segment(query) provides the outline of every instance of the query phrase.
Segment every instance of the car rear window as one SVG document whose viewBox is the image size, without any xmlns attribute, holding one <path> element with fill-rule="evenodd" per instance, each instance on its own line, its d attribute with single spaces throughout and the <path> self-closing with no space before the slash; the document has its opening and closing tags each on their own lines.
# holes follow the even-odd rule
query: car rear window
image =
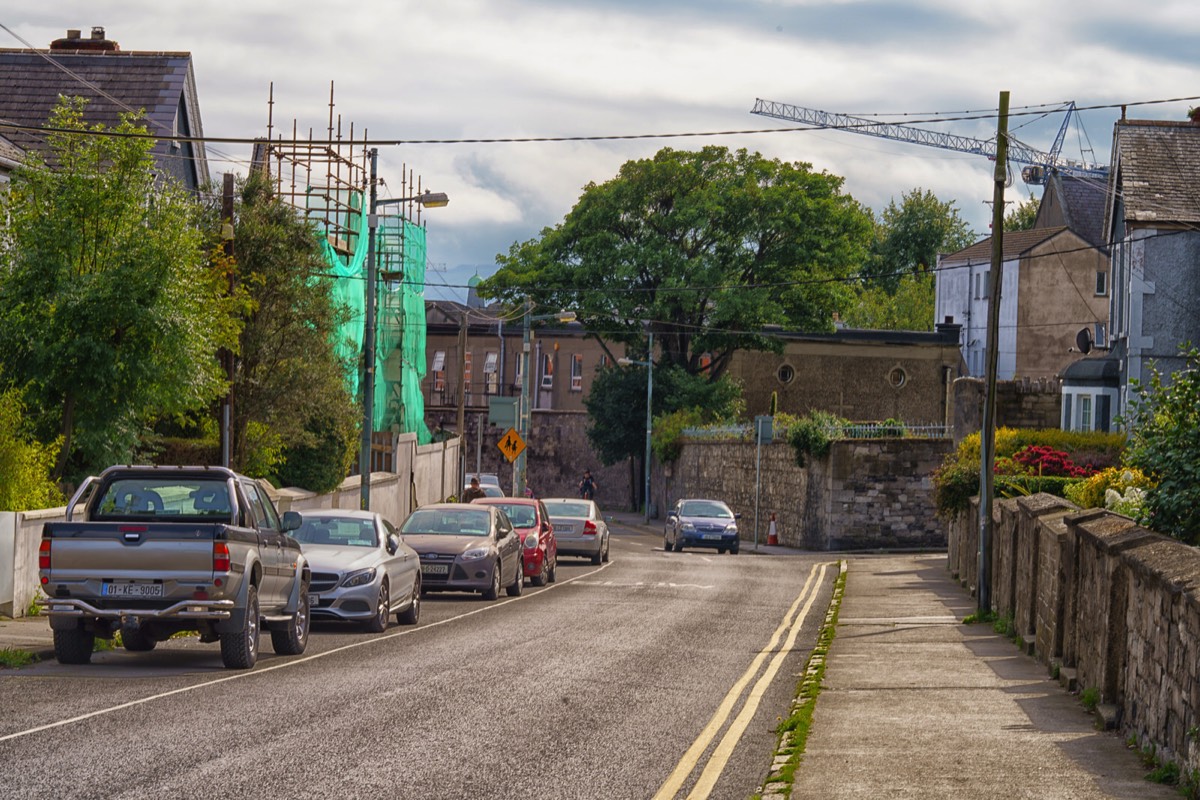
<svg viewBox="0 0 1200 800">
<path fill-rule="evenodd" d="M 140 476 L 114 480 L 106 486 L 96 505 L 92 518 L 97 520 L 112 519 L 153 519 L 162 517 L 177 518 L 230 518 L 231 508 L 228 484 L 221 480 L 197 478 Z"/>
<path fill-rule="evenodd" d="M 324 517 L 306 517 L 301 527 L 292 533 L 293 537 L 303 544 L 361 547 L 373 547 L 378 546 L 375 527 L 371 520 L 354 518 Z"/>
<path fill-rule="evenodd" d="M 489 533 L 490 521 L 490 513 L 485 509 L 463 506 L 462 508 L 446 509 L 424 509 L 415 511 L 406 519 L 401 528 L 402 534 L 428 534 L 485 536 Z"/>
<path fill-rule="evenodd" d="M 547 502 L 546 505 L 548 512 L 551 516 L 576 517 L 586 518 L 590 516 L 590 505 L 586 503 L 561 502 L 551 503 Z"/>
</svg>

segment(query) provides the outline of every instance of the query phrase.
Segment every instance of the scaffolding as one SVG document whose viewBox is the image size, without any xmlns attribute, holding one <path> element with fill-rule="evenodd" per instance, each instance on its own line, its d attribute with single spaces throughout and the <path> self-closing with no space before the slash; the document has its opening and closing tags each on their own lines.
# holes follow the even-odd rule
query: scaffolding
<svg viewBox="0 0 1200 800">
<path fill-rule="evenodd" d="M 363 208 L 368 194 L 368 150 L 365 128 L 361 140 L 356 141 L 353 122 L 344 136 L 341 115 L 335 114 L 334 88 L 331 82 L 326 140 L 316 140 L 310 127 L 306 140 L 299 138 L 297 121 L 293 120 L 290 140 L 275 131 L 273 116 L 273 84 L 269 101 L 268 136 L 255 145 L 253 167 L 270 179 L 276 194 L 306 219 L 320 235 L 322 251 L 329 268 L 328 277 L 334 301 L 348 311 L 347 318 L 335 333 L 335 349 L 347 368 L 346 381 L 351 394 L 360 398 L 365 319 L 369 209 Z M 374 398 L 374 431 L 414 432 L 422 445 L 432 439 L 424 420 L 424 400 L 420 388 L 426 371 L 424 296 L 426 249 L 419 205 L 409 202 L 392 215 L 379 216 L 376 231 L 377 301 L 376 380 Z M 420 186 L 405 165 L 401 182 L 401 190 Z"/>
</svg>

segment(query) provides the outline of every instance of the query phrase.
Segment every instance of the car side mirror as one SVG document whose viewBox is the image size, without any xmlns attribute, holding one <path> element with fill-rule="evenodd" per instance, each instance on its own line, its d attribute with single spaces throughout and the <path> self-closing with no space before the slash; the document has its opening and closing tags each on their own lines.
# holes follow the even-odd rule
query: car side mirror
<svg viewBox="0 0 1200 800">
<path fill-rule="evenodd" d="M 298 512 L 294 511 L 286 511 L 282 516 L 282 528 L 285 532 L 296 530 L 302 525 L 303 521 L 302 515 Z"/>
<path fill-rule="evenodd" d="M 398 537 L 394 534 L 388 534 L 386 541 L 386 548 L 389 555 L 395 555 L 399 548 L 400 542 Z"/>
<path fill-rule="evenodd" d="M 735 513 L 734 516 L 735 519 L 740 519 L 742 518 L 742 514 L 740 513 Z"/>
<path fill-rule="evenodd" d="M 677 516 L 676 512 L 671 511 L 666 514 L 666 520 L 668 523 L 674 520 Z"/>
</svg>

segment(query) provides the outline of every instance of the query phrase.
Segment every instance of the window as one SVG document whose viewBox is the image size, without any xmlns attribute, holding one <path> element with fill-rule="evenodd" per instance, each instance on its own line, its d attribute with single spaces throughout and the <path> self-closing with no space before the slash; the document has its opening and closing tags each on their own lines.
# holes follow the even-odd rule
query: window
<svg viewBox="0 0 1200 800">
<path fill-rule="evenodd" d="M 1096 346 L 1101 348 L 1107 346 L 1107 333 L 1105 323 L 1101 322 L 1096 322 L 1094 325 L 1094 341 Z"/>
<path fill-rule="evenodd" d="M 573 393 L 582 391 L 583 358 L 582 354 L 574 354 L 571 358 L 571 384 L 570 388 Z"/>
<path fill-rule="evenodd" d="M 1079 430 L 1088 431 L 1092 431 L 1092 397 L 1089 395 L 1079 395 L 1078 400 L 1079 424 Z"/>
<path fill-rule="evenodd" d="M 611 361 L 607 355 L 603 354 L 600 356 L 599 367 L 603 368 L 611 366 Z"/>
<path fill-rule="evenodd" d="M 554 370 L 553 357 L 551 353 L 545 353 L 542 357 L 542 371 L 541 388 L 544 390 L 551 390 L 553 387 L 553 374 Z"/>
<path fill-rule="evenodd" d="M 464 396 L 469 396 L 471 392 L 470 388 L 472 383 L 472 353 L 469 349 L 463 352 L 464 363 L 463 365 L 464 373 L 463 371 Z"/>
<path fill-rule="evenodd" d="M 982 290 L 979 296 L 984 299 L 988 298 L 990 294 L 990 270 L 988 270 L 983 272 L 981 276 L 982 280 Z"/>
<path fill-rule="evenodd" d="M 708 371 L 712 365 L 712 355 L 708 352 L 700 354 L 698 364 L 700 372 Z M 784 380 L 780 378 L 785 383 L 790 382 L 791 378 Z"/>
<path fill-rule="evenodd" d="M 433 389 L 440 392 L 445 390 L 445 351 L 440 350 L 435 352 L 432 364 L 430 369 L 433 379 Z"/>
<path fill-rule="evenodd" d="M 907 376 L 906 372 L 902 367 L 896 366 L 891 369 L 888 374 L 887 379 L 889 383 L 893 388 L 898 389 L 906 385 L 907 381 Z"/>
<path fill-rule="evenodd" d="M 1103 296 L 1107 295 L 1107 271 L 1096 271 L 1095 295 L 1099 296 Z"/>
<path fill-rule="evenodd" d="M 486 394 L 494 395 L 498 393 L 498 353 L 494 352 L 487 352 L 485 356 L 485 363 L 483 369 L 484 373 L 485 391 Z"/>
<path fill-rule="evenodd" d="M 780 383 L 785 385 L 790 384 L 795 377 L 795 369 L 789 364 L 783 364 L 778 368 L 776 373 L 777 379 Z"/>
</svg>

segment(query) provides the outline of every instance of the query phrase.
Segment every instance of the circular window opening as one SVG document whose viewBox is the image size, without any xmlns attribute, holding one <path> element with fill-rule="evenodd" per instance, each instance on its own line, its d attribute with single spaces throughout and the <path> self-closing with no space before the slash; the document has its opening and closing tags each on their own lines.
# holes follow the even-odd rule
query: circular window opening
<svg viewBox="0 0 1200 800">
<path fill-rule="evenodd" d="M 795 377 L 795 370 L 790 364 L 784 364 L 779 367 L 777 371 L 777 378 L 779 382 L 786 385 L 793 381 Z"/>
<path fill-rule="evenodd" d="M 892 387 L 897 389 L 903 387 L 907 381 L 907 375 L 904 369 L 900 367 L 894 367 L 888 374 L 888 382 Z"/>
</svg>

